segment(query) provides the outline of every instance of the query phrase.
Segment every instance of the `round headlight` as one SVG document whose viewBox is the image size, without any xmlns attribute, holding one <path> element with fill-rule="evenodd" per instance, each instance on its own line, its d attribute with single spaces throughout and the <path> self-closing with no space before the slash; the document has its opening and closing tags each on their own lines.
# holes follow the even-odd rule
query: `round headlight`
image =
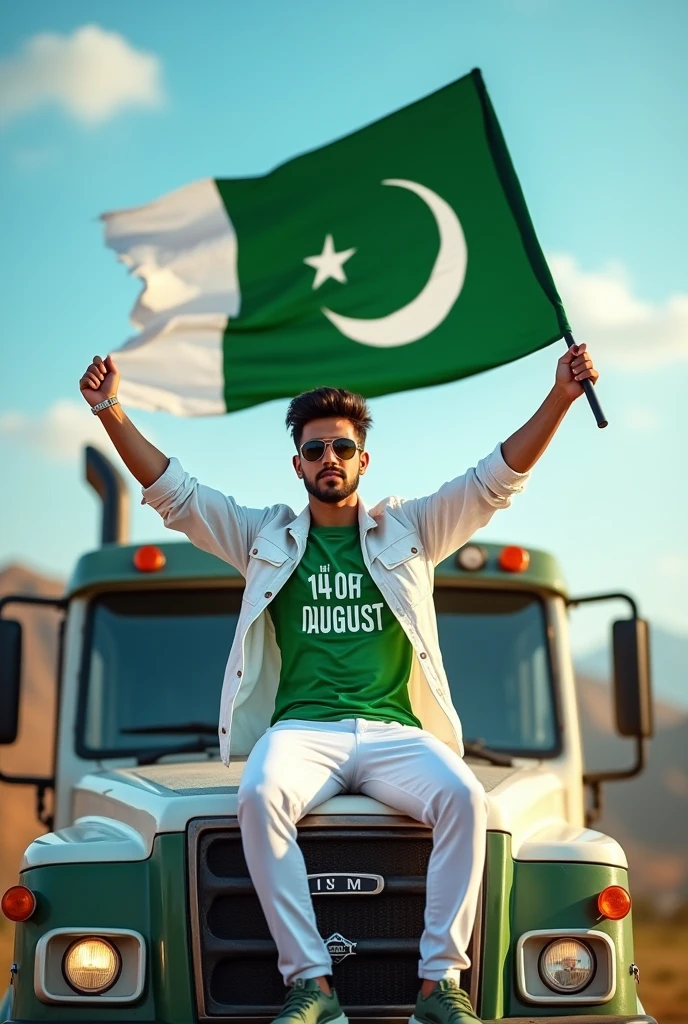
<svg viewBox="0 0 688 1024">
<path fill-rule="evenodd" d="M 121 957 L 117 949 L 109 942 L 102 938 L 90 937 L 77 940 L 70 945 L 65 953 L 63 963 L 63 974 L 68 983 L 75 991 L 85 994 L 100 994 L 111 988 L 118 979 L 121 969 Z"/>
<path fill-rule="evenodd" d="M 457 555 L 457 563 L 463 570 L 471 572 L 481 570 L 485 565 L 487 561 L 487 553 L 486 549 L 476 544 L 467 544 L 460 549 Z"/>
<path fill-rule="evenodd" d="M 589 946 L 575 939 L 557 939 L 546 946 L 540 955 L 539 970 L 543 982 L 552 990 L 559 993 L 577 993 L 588 985 L 594 976 L 596 967 L 594 954 Z"/>
</svg>

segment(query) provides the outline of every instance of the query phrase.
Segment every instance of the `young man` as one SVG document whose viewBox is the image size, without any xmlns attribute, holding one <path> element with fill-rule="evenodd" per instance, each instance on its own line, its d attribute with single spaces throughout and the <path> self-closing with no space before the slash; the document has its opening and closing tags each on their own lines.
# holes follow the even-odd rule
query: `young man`
<svg viewBox="0 0 688 1024">
<path fill-rule="evenodd" d="M 531 468 L 544 451 L 573 401 L 583 393 L 581 381 L 599 377 L 584 344 L 559 358 L 554 386 L 532 418 L 476 466 L 427 497 L 405 501 L 390 497 L 368 511 L 358 496 L 358 483 L 370 464 L 364 441 L 371 422 L 364 398 L 341 389 L 320 388 L 296 397 L 286 415 L 297 450 L 292 465 L 308 491 L 308 506 L 297 516 L 285 505 L 250 510 L 192 478 L 145 439 L 126 416 L 116 398 L 119 376 L 112 358 L 95 358 L 79 382 L 83 396 L 103 423 L 121 457 L 169 528 L 185 533 L 193 543 L 232 564 L 247 578 L 241 611 L 223 685 L 219 724 L 221 755 L 227 765 L 232 754 L 249 754 L 239 791 L 239 819 L 247 864 L 279 954 L 279 967 L 289 991 L 279 1019 L 284 1024 L 345 1024 L 346 1020 L 330 983 L 331 959 L 316 926 L 304 861 L 296 842 L 298 819 L 342 791 L 364 792 L 433 828 L 433 851 L 428 865 L 425 925 L 420 947 L 420 989 L 414 1019 L 419 1024 L 474 1024 L 477 1019 L 467 994 L 459 986 L 460 972 L 470 966 L 466 953 L 473 925 L 485 854 L 486 800 L 483 789 L 462 759 L 461 730 L 442 665 L 432 596 L 433 567 L 462 545 L 521 489 Z"/>
</svg>

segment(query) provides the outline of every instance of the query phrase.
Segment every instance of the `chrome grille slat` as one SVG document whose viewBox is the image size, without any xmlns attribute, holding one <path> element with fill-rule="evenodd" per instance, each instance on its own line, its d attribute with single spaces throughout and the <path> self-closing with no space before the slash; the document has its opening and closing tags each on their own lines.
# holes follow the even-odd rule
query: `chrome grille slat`
<svg viewBox="0 0 688 1024">
<path fill-rule="evenodd" d="M 402 816 L 341 818 L 314 816 L 299 823 L 299 842 L 310 874 L 343 872 L 380 874 L 386 885 L 380 894 L 331 894 L 313 899 L 319 929 L 324 938 L 338 931 L 356 945 L 356 953 L 333 966 L 334 982 L 346 1013 L 353 1018 L 407 1018 L 412 1013 L 418 988 L 417 965 L 425 902 L 425 877 L 432 844 L 431 830 Z M 190 913 L 198 1013 L 200 1020 L 270 1019 L 277 1015 L 285 994 L 278 968 L 276 950 L 249 878 L 236 818 L 190 822 L 188 835 Z M 462 985 L 470 987 L 470 970 L 462 978 Z"/>
</svg>

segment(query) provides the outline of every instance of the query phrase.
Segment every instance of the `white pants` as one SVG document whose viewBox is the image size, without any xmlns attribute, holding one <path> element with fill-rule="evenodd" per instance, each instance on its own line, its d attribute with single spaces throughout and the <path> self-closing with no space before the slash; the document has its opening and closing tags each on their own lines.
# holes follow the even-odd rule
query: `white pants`
<svg viewBox="0 0 688 1024">
<path fill-rule="evenodd" d="M 357 719 L 333 723 L 283 721 L 266 731 L 249 755 L 238 794 L 238 814 L 246 862 L 279 955 L 279 968 L 286 983 L 331 974 L 331 958 L 317 928 L 304 859 L 297 844 L 296 822 L 321 803 L 345 791 L 364 793 L 433 828 L 433 847 L 428 866 L 425 925 L 420 944 L 419 977 L 436 980 L 454 977 L 470 965 L 466 952 L 474 921 L 485 856 L 487 804 L 483 788 L 459 756 L 431 734 L 415 727 Z"/>
</svg>

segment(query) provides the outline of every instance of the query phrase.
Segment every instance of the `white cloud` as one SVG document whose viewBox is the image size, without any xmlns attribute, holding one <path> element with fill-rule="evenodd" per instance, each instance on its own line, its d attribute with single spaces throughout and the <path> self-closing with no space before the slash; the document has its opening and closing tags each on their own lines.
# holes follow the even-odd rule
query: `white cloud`
<svg viewBox="0 0 688 1024">
<path fill-rule="evenodd" d="M 671 295 L 664 303 L 655 305 L 641 300 L 633 293 L 628 273 L 620 264 L 612 263 L 598 271 L 584 271 L 574 257 L 566 254 L 551 254 L 548 260 L 577 341 L 588 343 L 595 356 L 603 355 L 607 363 L 632 371 L 646 372 L 647 368 L 638 358 L 641 352 L 654 364 L 666 365 L 688 359 L 688 294 Z"/>
<path fill-rule="evenodd" d="M 163 102 L 160 61 L 156 55 L 134 49 L 124 37 L 115 32 L 108 32 L 96 25 L 87 25 L 76 29 L 69 37 L 45 32 L 30 37 L 16 54 L 0 60 L 0 120 L 5 121 L 49 103 L 58 105 L 79 121 L 89 124 L 105 121 L 126 106 L 157 107 Z"/>
<path fill-rule="evenodd" d="M 11 411 L 0 414 L 0 440 L 8 440 L 25 445 L 57 461 L 73 461 L 81 457 L 84 444 L 95 444 L 101 447 L 109 444 L 104 430 L 85 403 L 64 399 L 56 402 L 38 416 L 31 416 L 21 412 Z"/>
</svg>

